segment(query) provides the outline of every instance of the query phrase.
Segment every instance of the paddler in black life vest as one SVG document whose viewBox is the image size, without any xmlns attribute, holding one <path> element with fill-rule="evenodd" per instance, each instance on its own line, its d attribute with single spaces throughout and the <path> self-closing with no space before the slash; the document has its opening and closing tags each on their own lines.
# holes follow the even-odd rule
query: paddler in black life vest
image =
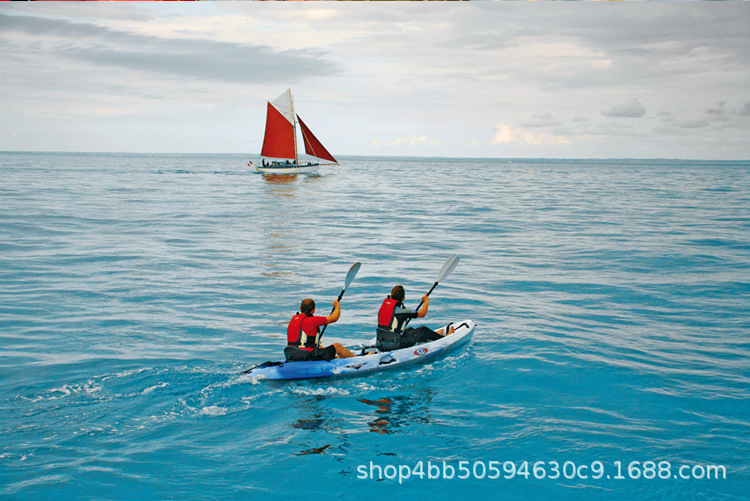
<svg viewBox="0 0 750 501">
<path fill-rule="evenodd" d="M 382 351 L 389 351 L 412 346 L 416 344 L 440 339 L 447 330 L 448 335 L 456 331 L 450 324 L 436 332 L 425 326 L 420 326 L 416 328 L 408 327 L 404 330 L 403 326 L 407 319 L 426 317 L 429 306 L 429 298 L 427 294 L 422 297 L 423 305 L 419 311 L 408 310 L 403 304 L 405 293 L 403 286 L 397 285 L 392 290 L 391 294 L 383 301 L 378 314 L 377 341 L 377 347 Z"/>
<path fill-rule="evenodd" d="M 333 323 L 339 320 L 341 312 L 339 301 L 335 299 L 333 312 L 326 317 L 314 316 L 315 308 L 315 302 L 311 299 L 306 299 L 301 302 L 300 311 L 291 320 L 287 328 L 288 345 L 284 350 L 287 362 L 294 361 L 325 360 L 330 360 L 336 357 L 347 358 L 355 356 L 352 352 L 338 342 L 324 348 L 320 342 L 320 327 Z"/>
</svg>

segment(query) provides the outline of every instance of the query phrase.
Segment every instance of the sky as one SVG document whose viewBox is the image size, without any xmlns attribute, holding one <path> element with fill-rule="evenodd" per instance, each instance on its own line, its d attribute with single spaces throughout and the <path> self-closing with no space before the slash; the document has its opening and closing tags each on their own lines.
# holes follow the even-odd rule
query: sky
<svg viewBox="0 0 750 501">
<path fill-rule="evenodd" d="M 291 87 L 297 112 L 333 155 L 523 158 L 658 158 L 750 160 L 750 2 L 500 2 L 496 3 L 360 2 L 202 2 L 191 4 L 156 2 L 1 2 L 0 17 L 0 151 L 77 151 L 159 153 L 239 153 L 257 158 L 262 143 L 267 103 Z"/>
</svg>

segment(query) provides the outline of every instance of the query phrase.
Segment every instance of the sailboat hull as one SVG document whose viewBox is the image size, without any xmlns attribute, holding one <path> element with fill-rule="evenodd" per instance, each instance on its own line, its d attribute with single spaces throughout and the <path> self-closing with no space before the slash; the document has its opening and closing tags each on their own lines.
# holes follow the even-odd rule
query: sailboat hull
<svg viewBox="0 0 750 501">
<path fill-rule="evenodd" d="M 319 165 L 320 164 L 316 163 L 315 164 L 301 165 L 298 166 L 294 165 L 286 166 L 288 165 L 268 166 L 265 167 L 261 166 L 256 166 L 256 172 L 266 174 L 306 174 L 317 173 Z"/>
</svg>

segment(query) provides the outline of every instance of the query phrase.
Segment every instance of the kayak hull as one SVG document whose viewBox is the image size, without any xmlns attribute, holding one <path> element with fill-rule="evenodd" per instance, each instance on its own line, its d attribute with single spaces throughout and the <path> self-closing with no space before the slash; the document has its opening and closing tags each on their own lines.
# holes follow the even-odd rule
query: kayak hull
<svg viewBox="0 0 750 501">
<path fill-rule="evenodd" d="M 287 362 L 283 361 L 267 362 L 242 373 L 259 379 L 276 380 L 311 379 L 317 378 L 366 374 L 415 363 L 424 363 L 435 359 L 462 345 L 471 339 L 476 324 L 471 320 L 465 320 L 454 324 L 455 332 L 440 339 L 406 348 L 391 351 L 381 352 L 371 347 L 359 348 L 368 354 L 347 358 L 336 358 L 330 361 Z"/>
</svg>

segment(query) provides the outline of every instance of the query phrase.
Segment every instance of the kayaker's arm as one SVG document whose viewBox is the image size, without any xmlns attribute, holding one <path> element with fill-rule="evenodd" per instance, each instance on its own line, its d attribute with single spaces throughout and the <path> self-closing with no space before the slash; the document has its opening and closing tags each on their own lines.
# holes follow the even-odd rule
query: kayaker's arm
<svg viewBox="0 0 750 501">
<path fill-rule="evenodd" d="M 422 298 L 423 304 L 422 308 L 419 310 L 417 319 L 418 318 L 422 318 L 426 316 L 429 304 L 429 299 L 427 294 L 425 294 Z"/>
<path fill-rule="evenodd" d="M 341 311 L 340 308 L 340 304 L 338 300 L 334 300 L 333 304 L 334 308 L 331 314 L 326 317 L 327 323 L 329 324 L 334 323 L 339 320 Z"/>
</svg>

